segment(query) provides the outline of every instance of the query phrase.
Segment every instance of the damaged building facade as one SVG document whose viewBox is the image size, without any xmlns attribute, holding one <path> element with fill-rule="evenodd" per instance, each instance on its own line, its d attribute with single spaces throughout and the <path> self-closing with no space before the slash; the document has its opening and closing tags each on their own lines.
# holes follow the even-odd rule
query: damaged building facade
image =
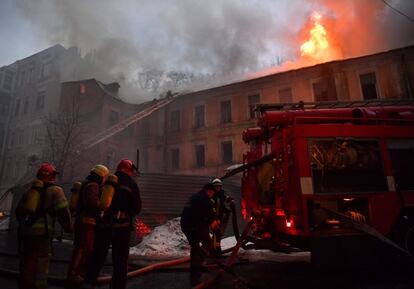
<svg viewBox="0 0 414 289">
<path fill-rule="evenodd" d="M 1 68 L 0 97 L 1 109 L 5 111 L 0 117 L 1 141 L 2 139 L 0 170 L 0 193 L 4 192 L 9 188 L 22 181 L 33 176 L 36 169 L 40 162 L 56 159 L 51 156 L 50 144 L 47 140 L 48 136 L 48 122 L 59 120 L 58 117 L 64 115 L 68 100 L 72 97 L 75 88 L 76 96 L 80 94 L 80 84 L 75 80 L 86 79 L 92 75 L 97 75 L 101 81 L 111 79 L 104 73 L 96 74 L 92 63 L 85 57 L 81 57 L 79 49 L 75 47 L 67 49 L 60 45 L 55 45 L 38 53 Z M 97 132 L 86 129 L 93 126 L 95 131 L 111 125 L 123 117 L 127 112 L 135 109 L 135 105 L 127 105 L 128 109 L 124 109 L 125 105 L 117 96 L 119 85 L 115 83 L 106 85 L 94 79 L 82 81 L 83 89 L 81 105 L 86 105 L 80 110 L 81 118 L 86 114 L 86 108 L 93 110 L 88 112 L 97 114 L 94 118 L 85 120 L 82 133 L 91 134 Z M 64 165 L 67 178 L 85 176 L 90 168 L 75 171 L 70 168 L 73 164 L 69 162 Z M 0 203 L 8 209 L 11 204 L 11 195 Z M 80 162 L 86 167 L 95 160 L 91 159 L 89 163 Z M 118 115 L 107 108 L 112 106 Z M 103 162 L 107 158 L 102 156 L 99 160 Z M 107 119 L 113 118 L 112 122 Z M 95 148 L 95 152 L 100 150 Z"/>
<path fill-rule="evenodd" d="M 189 174 L 211 176 L 219 176 L 224 174 L 227 168 L 242 163 L 243 153 L 247 151 L 246 145 L 242 140 L 242 130 L 256 125 L 254 106 L 259 103 L 284 103 L 336 101 L 355 101 L 385 99 L 402 99 L 413 98 L 414 78 L 414 46 L 355 58 L 335 61 L 283 72 L 182 95 L 164 109 L 157 112 L 137 124 L 137 137 L 141 154 L 141 167 L 144 172 L 175 174 Z"/>
<path fill-rule="evenodd" d="M 384 99 L 413 99 L 414 77 L 414 46 L 403 48 L 361 57 L 330 62 L 255 78 L 226 85 L 180 95 L 167 105 L 86 151 L 82 151 L 64 165 L 65 181 L 71 181 L 85 176 L 92 165 L 98 162 L 106 165 L 113 170 L 118 159 L 126 157 L 135 159 L 135 149 L 140 149 L 140 170 L 144 173 L 221 176 L 229 167 L 243 163 L 243 153 L 248 150 L 242 139 L 242 131 L 255 126 L 257 113 L 253 108 L 260 103 L 285 103 L 337 101 L 354 101 Z M 82 59 L 76 49 L 67 49 L 57 45 L 15 63 L 6 68 L 13 72 L 12 89 L 9 93 L 9 111 L 7 131 L 3 141 L 1 191 L 17 183 L 25 174 L 32 175 L 36 164 L 44 159 L 46 129 L 44 120 L 52 114 L 64 115 L 76 102 L 82 121 L 79 143 L 117 124 L 127 117 L 151 105 L 152 101 L 137 105 L 124 103 L 118 94 L 119 85 L 115 83 L 104 84 L 100 78 L 88 78 L 84 72 Z"/>
</svg>

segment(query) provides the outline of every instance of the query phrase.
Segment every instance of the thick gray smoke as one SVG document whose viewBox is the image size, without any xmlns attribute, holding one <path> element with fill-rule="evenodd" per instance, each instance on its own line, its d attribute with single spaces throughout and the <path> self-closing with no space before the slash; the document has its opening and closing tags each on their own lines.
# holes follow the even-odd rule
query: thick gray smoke
<svg viewBox="0 0 414 289">
<path fill-rule="evenodd" d="M 164 71 L 183 71 L 230 76 L 234 78 L 284 60 L 296 61 L 300 57 L 299 47 L 303 39 L 303 28 L 308 22 L 308 16 L 314 11 L 320 11 L 331 23 L 341 48 L 344 57 L 356 56 L 409 45 L 414 43 L 414 23 L 391 10 L 380 0 L 350 0 L 346 1 L 328 0 L 315 1 L 311 0 L 296 1 L 284 0 L 217 0 L 205 1 L 177 0 L 173 1 L 165 0 L 150 1 L 142 0 L 36 0 L 16 0 L 12 2 L 14 17 L 19 17 L 30 24 L 31 31 L 40 42 L 47 46 L 60 43 L 67 47 L 78 46 L 85 53 L 93 51 L 94 58 L 101 68 L 110 73 L 115 77 L 125 79 L 131 83 L 138 82 L 138 72 L 151 70 Z M 387 0 L 395 7 L 414 17 L 414 1 L 403 0 L 397 1 Z"/>
</svg>

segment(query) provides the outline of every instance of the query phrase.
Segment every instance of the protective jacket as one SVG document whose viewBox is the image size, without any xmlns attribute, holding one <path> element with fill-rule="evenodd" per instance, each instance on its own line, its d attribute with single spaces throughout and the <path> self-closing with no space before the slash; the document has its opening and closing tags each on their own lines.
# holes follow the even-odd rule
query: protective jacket
<svg viewBox="0 0 414 289">
<path fill-rule="evenodd" d="M 136 215 L 140 213 L 142 205 L 138 186 L 134 180 L 127 174 L 118 170 L 115 174 L 118 178 L 118 185 L 109 208 L 103 217 L 101 222 L 105 224 L 131 224 L 132 218 Z"/>
<path fill-rule="evenodd" d="M 100 217 L 101 210 L 99 197 L 100 193 L 100 180 L 96 180 L 96 176 L 92 175 L 89 175 L 86 180 L 83 184 L 80 191 L 79 202 L 76 215 L 77 215 L 76 221 L 77 223 L 96 224 L 96 220 Z"/>
<path fill-rule="evenodd" d="M 208 227 L 215 219 L 219 219 L 217 214 L 214 211 L 213 203 L 211 201 L 204 190 L 201 190 L 191 196 L 185 205 L 181 217 L 181 226 L 183 230 L 195 230 L 200 229 L 204 227 Z"/>
<path fill-rule="evenodd" d="M 50 182 L 44 184 L 44 186 L 40 193 L 40 198 L 36 209 L 33 214 L 28 214 L 22 204 L 27 196 L 23 195 L 22 200 L 16 208 L 16 212 L 17 218 L 21 221 L 22 231 L 23 235 L 32 235 L 52 237 L 55 223 L 57 218 L 59 222 L 65 231 L 71 231 L 71 218 L 67 201 L 62 188 L 54 183 Z"/>
<path fill-rule="evenodd" d="M 27 208 L 24 207 L 30 190 L 23 196 L 16 209 L 16 215 L 20 222 L 19 227 L 19 232 L 20 264 L 19 289 L 43 289 L 47 287 L 47 280 L 49 264 L 51 253 L 51 242 L 53 235 L 54 224 L 57 219 L 65 231 L 69 232 L 71 229 L 71 218 L 67 202 L 62 188 L 51 182 L 45 184 L 39 191 L 39 199 L 37 203 L 36 208 L 32 214 L 28 214 Z"/>
<path fill-rule="evenodd" d="M 134 180 L 127 174 L 118 170 L 115 174 L 118 178 L 118 183 L 110 206 L 98 223 L 96 229 L 96 235 L 94 249 L 91 259 L 91 263 L 88 269 L 85 280 L 85 287 L 90 286 L 96 282 L 100 271 L 104 264 L 110 245 L 112 245 L 112 259 L 114 268 L 113 271 L 111 288 L 118 289 L 122 289 L 126 288 L 126 284 L 128 264 L 130 230 L 132 223 L 132 218 L 140 212 L 141 208 L 141 200 L 138 186 Z"/>
</svg>

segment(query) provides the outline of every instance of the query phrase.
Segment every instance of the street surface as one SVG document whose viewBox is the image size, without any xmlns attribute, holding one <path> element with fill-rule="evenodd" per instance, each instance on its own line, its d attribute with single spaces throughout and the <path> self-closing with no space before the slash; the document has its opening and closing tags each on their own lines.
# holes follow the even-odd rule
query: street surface
<svg viewBox="0 0 414 289">
<path fill-rule="evenodd" d="M 375 268 L 356 268 L 320 270 L 314 269 L 309 262 L 309 254 L 305 252 L 294 253 L 289 255 L 264 251 L 259 252 L 244 251 L 233 268 L 234 272 L 256 288 L 301 289 L 408 289 L 414 288 L 414 276 L 413 263 L 411 269 L 406 267 L 400 268 L 392 263 L 387 269 L 383 266 Z M 155 288 L 166 289 L 182 289 L 191 288 L 189 282 L 189 273 L 186 265 L 178 268 L 158 270 L 136 278 L 129 280 L 127 288 L 151 289 Z M 0 233 L 0 267 L 4 269 L 17 270 L 19 261 L 13 256 L 6 256 L 16 252 L 16 242 L 5 233 Z M 63 261 L 69 259 L 71 248 L 70 243 L 63 243 L 55 242 L 53 262 L 50 268 L 50 275 L 64 278 L 67 264 Z M 223 273 L 213 288 L 223 289 L 228 288 L 246 288 L 231 275 L 227 273 Z M 3 273 L 0 276 L 0 289 L 17 289 L 17 279 Z M 131 270 L 136 269 L 139 265 L 144 266 L 151 263 L 151 260 L 133 260 L 134 265 Z M 213 276 L 218 269 L 213 267 L 213 272 L 204 274 L 203 279 Z M 64 288 L 60 285 L 53 282 L 48 286 L 53 289 Z M 110 266 L 105 266 L 103 274 L 110 274 Z M 109 284 L 98 288 L 109 288 Z M 271 254 L 276 257 L 267 258 Z"/>
</svg>

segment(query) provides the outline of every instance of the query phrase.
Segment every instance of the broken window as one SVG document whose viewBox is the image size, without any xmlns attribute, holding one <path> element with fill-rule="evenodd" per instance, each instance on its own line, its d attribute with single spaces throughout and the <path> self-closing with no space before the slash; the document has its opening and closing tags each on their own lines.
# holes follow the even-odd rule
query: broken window
<svg viewBox="0 0 414 289">
<path fill-rule="evenodd" d="M 229 100 L 227 101 L 222 101 L 221 104 L 221 123 L 227 123 L 231 122 L 231 101 Z"/>
<path fill-rule="evenodd" d="M 260 103 L 260 96 L 259 94 L 255 94 L 253 95 L 249 95 L 248 98 L 249 115 L 249 119 L 253 119 L 257 117 L 257 113 L 255 110 L 256 105 Z"/>
<path fill-rule="evenodd" d="M 376 99 L 378 98 L 377 89 L 376 76 L 374 72 L 370 72 L 372 73 L 361 74 L 360 77 L 361 86 L 363 99 L 366 100 L 372 99 Z"/>
<path fill-rule="evenodd" d="M 172 111 L 170 117 L 170 127 L 172 131 L 176 131 L 180 130 L 180 111 L 178 110 L 174 110 L 176 111 Z"/>
<path fill-rule="evenodd" d="M 225 164 L 231 164 L 233 160 L 232 155 L 232 141 L 226 141 L 221 143 L 222 155 L 222 163 Z"/>
<path fill-rule="evenodd" d="M 195 120 L 194 127 L 196 128 L 200 128 L 205 126 L 205 107 L 204 105 L 200 105 L 195 107 Z"/>
<path fill-rule="evenodd" d="M 200 168 L 205 166 L 205 146 L 203 145 L 197 145 L 195 146 L 196 160 L 196 167 Z"/>
<path fill-rule="evenodd" d="M 324 77 L 319 80 L 315 82 L 312 83 L 313 92 L 314 96 L 314 101 L 318 102 L 321 101 L 336 101 L 337 99 L 336 90 L 332 80 L 328 77 Z"/>
<path fill-rule="evenodd" d="M 279 92 L 279 98 L 281 103 L 291 103 L 293 100 L 292 93 L 292 89 L 290 88 L 285 88 L 283 89 L 279 89 L 278 94 Z"/>
</svg>

